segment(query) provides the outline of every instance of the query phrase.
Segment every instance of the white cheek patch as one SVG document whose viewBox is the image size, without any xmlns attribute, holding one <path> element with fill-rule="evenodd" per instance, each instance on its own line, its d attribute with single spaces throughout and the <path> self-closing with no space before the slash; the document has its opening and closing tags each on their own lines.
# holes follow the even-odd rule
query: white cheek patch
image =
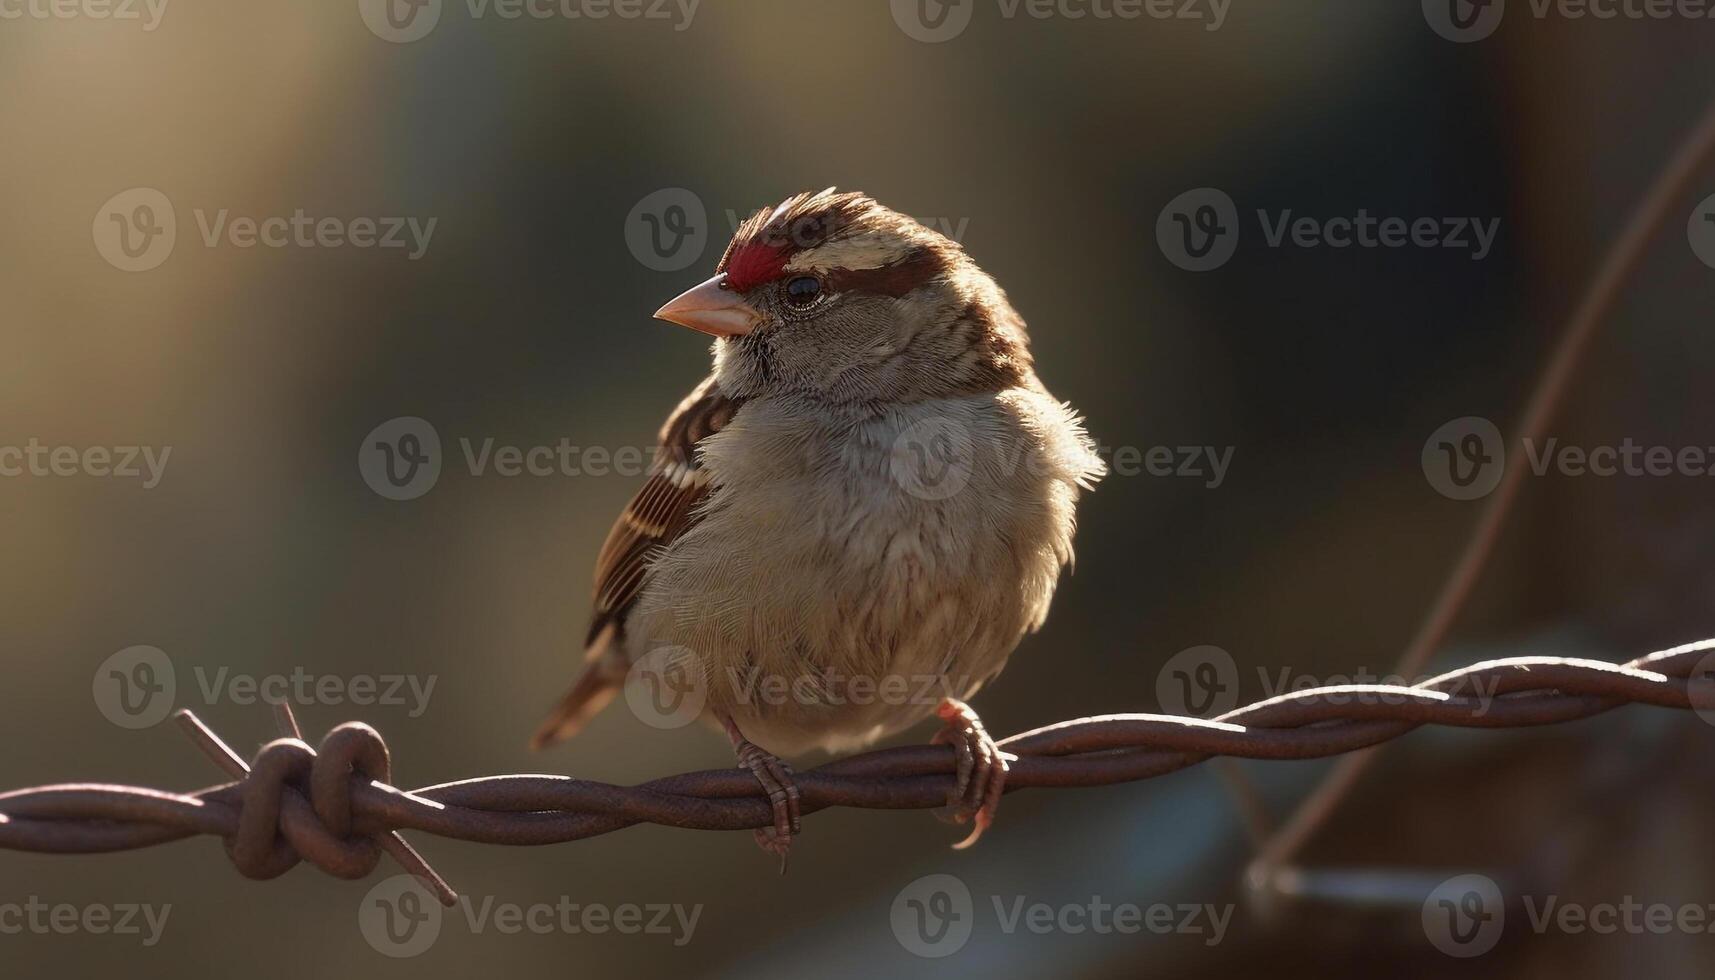
<svg viewBox="0 0 1715 980">
<path fill-rule="evenodd" d="M 893 264 L 909 256 L 915 247 L 912 243 L 894 238 L 875 235 L 859 235 L 846 239 L 839 239 L 794 254 L 784 268 L 789 272 L 801 272 L 811 270 L 842 269 L 856 271 L 875 269 Z"/>
</svg>

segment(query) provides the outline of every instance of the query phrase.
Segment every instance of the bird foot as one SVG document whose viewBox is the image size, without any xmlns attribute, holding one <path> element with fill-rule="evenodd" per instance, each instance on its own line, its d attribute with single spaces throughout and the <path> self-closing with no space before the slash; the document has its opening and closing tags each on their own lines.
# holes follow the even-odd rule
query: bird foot
<svg viewBox="0 0 1715 980">
<path fill-rule="evenodd" d="M 759 847 L 765 852 L 779 856 L 781 874 L 785 873 L 793 836 L 801 832 L 800 794 L 795 784 L 793 770 L 787 763 L 746 739 L 729 718 L 724 724 L 733 743 L 739 766 L 748 770 L 755 776 L 767 795 L 774 814 L 774 826 L 754 830 L 753 835 Z"/>
<path fill-rule="evenodd" d="M 931 744 L 950 744 L 955 750 L 957 761 L 957 782 L 949 797 L 948 820 L 956 824 L 973 823 L 972 832 L 953 848 L 964 849 L 972 846 L 992 823 L 1003 793 L 1009 768 L 1006 756 L 988 734 L 977 714 L 961 700 L 944 697 L 936 713 L 947 724 L 933 738 Z"/>
</svg>

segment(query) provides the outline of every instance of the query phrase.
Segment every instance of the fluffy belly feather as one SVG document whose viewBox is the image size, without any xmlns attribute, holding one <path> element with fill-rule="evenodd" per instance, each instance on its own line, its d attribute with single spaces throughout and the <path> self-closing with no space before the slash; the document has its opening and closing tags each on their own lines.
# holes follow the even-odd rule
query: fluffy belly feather
<svg viewBox="0 0 1715 980">
<path fill-rule="evenodd" d="M 804 422 L 811 414 L 773 400 L 749 403 L 725 430 L 704 442 L 704 460 L 717 486 L 701 518 L 652 564 L 628 638 L 633 658 L 665 645 L 684 648 L 702 686 L 710 720 L 729 715 L 752 741 L 778 754 L 854 748 L 929 717 L 943 696 L 967 697 L 1000 671 L 1024 632 L 1041 625 L 1061 566 L 1069 560 L 1076 487 L 1101 469 L 1075 420 L 1043 393 L 1023 391 L 917 404 L 844 424 Z M 838 453 L 813 456 L 806 449 L 836 445 Z"/>
</svg>

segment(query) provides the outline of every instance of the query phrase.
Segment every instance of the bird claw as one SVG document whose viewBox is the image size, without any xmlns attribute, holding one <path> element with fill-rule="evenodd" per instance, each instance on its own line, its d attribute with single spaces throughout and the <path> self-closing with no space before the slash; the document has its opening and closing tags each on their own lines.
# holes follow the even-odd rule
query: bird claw
<svg viewBox="0 0 1715 980">
<path fill-rule="evenodd" d="M 988 734 L 977 714 L 965 703 L 953 698 L 944 698 L 936 712 L 946 726 L 934 736 L 930 744 L 950 744 L 955 751 L 957 762 L 955 787 L 950 794 L 945 819 L 957 824 L 974 823 L 971 833 L 953 848 L 960 850 L 973 846 L 993 821 L 1003 793 L 1009 768 L 1006 755 Z"/>
<path fill-rule="evenodd" d="M 754 830 L 753 837 L 764 852 L 780 856 L 780 874 L 785 873 L 793 836 L 801 832 L 800 793 L 795 783 L 793 770 L 787 763 L 743 737 L 729 720 L 727 724 L 740 767 L 748 770 L 757 778 L 768 798 L 774 817 L 774 826 Z"/>
<path fill-rule="evenodd" d="M 779 861 L 779 874 L 783 875 L 786 873 L 792 840 L 791 836 L 780 837 L 775 827 L 753 829 L 753 837 L 758 847 L 766 853 L 778 855 Z"/>
</svg>

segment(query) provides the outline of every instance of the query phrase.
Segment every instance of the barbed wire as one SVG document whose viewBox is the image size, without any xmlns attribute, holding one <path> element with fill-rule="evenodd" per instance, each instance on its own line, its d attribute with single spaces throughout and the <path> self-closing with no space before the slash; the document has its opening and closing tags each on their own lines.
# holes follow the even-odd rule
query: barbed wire
<svg viewBox="0 0 1715 980">
<path fill-rule="evenodd" d="M 584 839 L 643 823 L 699 830 L 741 830 L 772 826 L 773 812 L 756 778 L 741 768 L 684 773 L 629 787 L 555 775 L 501 775 L 404 790 L 391 785 L 391 755 L 377 730 L 353 721 L 332 729 L 315 749 L 304 741 L 289 708 L 281 705 L 278 720 L 285 737 L 269 742 L 249 765 L 189 710 L 175 716 L 186 732 L 234 781 L 187 794 L 113 784 L 77 783 L 37 787 L 0 794 L 0 848 L 45 853 L 94 853 L 138 849 L 199 835 L 220 836 L 238 872 L 253 879 L 273 879 L 305 860 L 337 878 L 365 878 L 386 852 L 450 906 L 457 894 L 398 833 L 407 830 L 493 845 L 543 845 Z M 1697 710 L 1715 722 L 1715 638 L 1651 654 L 1624 664 L 1547 655 L 1486 661 L 1412 685 L 1354 684 L 1320 687 L 1268 698 L 1209 720 L 1156 714 L 1114 714 L 1075 719 L 1021 733 L 998 742 L 1011 762 L 1005 789 L 1092 787 L 1154 778 L 1217 757 L 1299 761 L 1347 753 L 1392 740 L 1426 724 L 1471 728 L 1508 728 L 1554 724 L 1587 718 L 1626 704 Z M 876 750 L 797 773 L 802 814 L 827 808 L 922 809 L 945 806 L 956 768 L 955 752 L 944 744 Z"/>
</svg>

